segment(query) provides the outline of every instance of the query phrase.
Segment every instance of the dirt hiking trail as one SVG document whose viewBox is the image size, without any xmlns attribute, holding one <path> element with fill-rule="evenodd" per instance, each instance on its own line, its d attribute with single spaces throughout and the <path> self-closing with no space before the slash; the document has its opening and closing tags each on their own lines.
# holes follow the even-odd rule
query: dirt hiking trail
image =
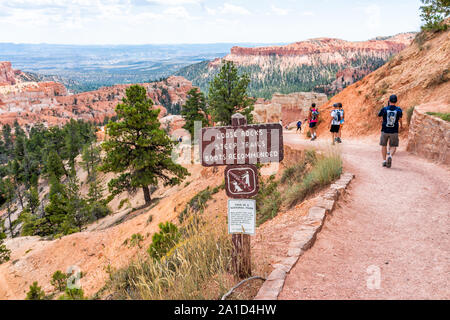
<svg viewBox="0 0 450 320">
<path fill-rule="evenodd" d="M 337 209 L 329 216 L 313 247 L 305 253 L 287 276 L 284 287 L 278 298 L 284 299 L 450 299 L 450 261 L 449 257 L 450 245 L 449 239 L 450 223 L 450 173 L 448 168 L 434 164 L 408 153 L 404 149 L 406 140 L 400 141 L 400 147 L 393 160 L 392 169 L 383 168 L 380 149 L 375 138 L 364 141 L 344 139 L 344 143 L 336 147 L 341 151 L 345 170 L 357 175 L 350 185 L 347 196 L 339 200 Z M 301 147 L 312 146 L 324 149 L 331 149 L 331 138 L 312 142 L 292 133 L 287 133 L 283 136 L 287 145 Z M 377 274 L 379 270 L 379 288 L 377 288 Z"/>
</svg>

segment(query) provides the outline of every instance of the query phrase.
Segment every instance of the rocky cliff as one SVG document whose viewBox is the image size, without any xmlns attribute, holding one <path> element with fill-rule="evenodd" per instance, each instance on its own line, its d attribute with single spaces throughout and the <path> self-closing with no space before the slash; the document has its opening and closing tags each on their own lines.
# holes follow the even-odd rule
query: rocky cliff
<svg viewBox="0 0 450 320">
<path fill-rule="evenodd" d="M 16 83 L 15 74 L 14 70 L 12 69 L 11 64 L 10 62 L 0 61 L 0 86 L 10 85 L 14 85 Z"/>
<path fill-rule="evenodd" d="M 319 132 L 327 131 L 326 125 L 329 121 L 332 105 L 337 102 L 343 103 L 346 116 L 346 123 L 344 127 L 343 135 L 351 135 L 355 136 L 372 134 L 380 131 L 379 119 L 377 115 L 379 110 L 386 105 L 390 95 L 395 93 L 398 97 L 398 104 L 404 111 L 403 123 L 407 126 L 407 112 L 410 108 L 427 103 L 450 111 L 450 31 L 434 33 L 419 33 L 412 44 L 394 57 L 386 64 L 360 81 L 345 88 L 342 92 L 335 96 L 326 104 L 320 107 L 324 124 L 319 127 Z M 406 139 L 406 129 L 403 134 Z"/>
<path fill-rule="evenodd" d="M 274 94 L 271 100 L 258 99 L 258 100 L 255 104 L 255 108 L 253 112 L 255 122 L 263 123 L 278 122 L 282 120 L 284 125 L 287 125 L 293 122 L 302 121 L 308 117 L 308 110 L 312 103 L 316 103 L 317 106 L 322 105 L 328 101 L 327 95 L 313 92 L 297 92 L 285 95 L 281 94 Z"/>
<path fill-rule="evenodd" d="M 51 81 L 47 82 L 23 81 L 23 76 L 18 72 L 15 77 L 9 62 L 0 63 L 0 66 L 5 66 L 0 73 L 0 79 L 5 80 L 0 88 L 0 124 L 12 124 L 16 119 L 20 125 L 43 123 L 49 126 L 61 124 L 67 122 L 72 118 L 101 123 L 115 115 L 114 108 L 124 97 L 126 88 L 130 85 L 119 85 L 101 88 L 98 90 L 71 95 L 61 83 Z M 159 82 L 145 83 L 141 84 L 147 89 L 148 95 L 154 102 L 156 107 L 161 109 L 160 118 L 169 113 L 177 112 L 185 102 L 187 93 L 192 87 L 191 82 L 181 77 L 174 76 Z"/>
<path fill-rule="evenodd" d="M 239 67 L 240 71 L 248 73 L 251 79 L 249 91 L 253 96 L 269 98 L 276 92 L 285 93 L 315 91 L 333 95 L 383 65 L 388 59 L 408 46 L 414 37 L 414 33 L 405 33 L 391 37 L 359 42 L 351 42 L 338 39 L 324 38 L 312 39 L 283 46 L 258 47 L 254 48 L 233 47 L 228 55 L 223 58 L 228 61 L 232 61 Z M 206 63 L 200 63 L 183 69 L 178 73 L 187 78 L 204 90 L 208 88 L 208 83 L 217 72 L 222 63 L 222 58 Z"/>
</svg>

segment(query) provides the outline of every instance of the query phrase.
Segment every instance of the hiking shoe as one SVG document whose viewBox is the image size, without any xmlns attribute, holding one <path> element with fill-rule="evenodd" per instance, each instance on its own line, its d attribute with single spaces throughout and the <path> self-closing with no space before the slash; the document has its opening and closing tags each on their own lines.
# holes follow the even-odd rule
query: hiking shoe
<svg viewBox="0 0 450 320">
<path fill-rule="evenodd" d="M 392 163 L 392 157 L 390 156 L 388 156 L 386 163 L 386 167 L 389 168 L 391 167 Z"/>
<path fill-rule="evenodd" d="M 382 166 L 385 167 L 387 166 L 386 161 L 383 161 Z"/>
<path fill-rule="evenodd" d="M 338 144 L 339 143 L 343 143 L 342 142 L 340 138 L 339 136 L 337 139 Z"/>
</svg>

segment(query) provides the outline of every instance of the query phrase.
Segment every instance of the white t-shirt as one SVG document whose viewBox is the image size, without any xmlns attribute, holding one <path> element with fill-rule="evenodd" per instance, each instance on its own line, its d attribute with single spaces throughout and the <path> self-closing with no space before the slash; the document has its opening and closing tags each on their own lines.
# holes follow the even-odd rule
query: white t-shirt
<svg viewBox="0 0 450 320">
<path fill-rule="evenodd" d="M 340 111 L 338 110 L 332 110 L 331 113 L 332 122 L 330 123 L 333 125 L 340 125 L 341 121 L 340 123 Z"/>
</svg>

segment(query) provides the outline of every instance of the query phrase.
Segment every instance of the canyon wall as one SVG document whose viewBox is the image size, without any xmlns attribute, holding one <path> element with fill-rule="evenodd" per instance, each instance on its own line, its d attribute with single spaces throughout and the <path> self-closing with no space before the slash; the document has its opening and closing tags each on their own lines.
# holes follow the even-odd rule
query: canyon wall
<svg viewBox="0 0 450 320">
<path fill-rule="evenodd" d="M 253 112 L 254 120 L 256 122 L 263 123 L 278 122 L 282 120 L 284 125 L 287 125 L 293 122 L 302 121 L 307 118 L 309 109 L 312 103 L 316 103 L 317 106 L 322 105 L 328 101 L 327 95 L 313 92 L 297 92 L 285 95 L 281 94 L 274 94 L 271 100 L 267 101 L 260 99 L 255 104 L 255 108 Z"/>
<path fill-rule="evenodd" d="M 129 85 L 117 85 L 109 87 L 104 87 L 97 90 L 78 94 L 69 94 L 63 84 L 51 81 L 47 82 L 22 81 L 24 77 L 19 77 L 22 72 L 12 70 L 10 62 L 0 62 L 0 111 L 0 124 L 12 124 L 17 120 L 20 125 L 32 125 L 36 123 L 43 123 L 48 126 L 61 125 L 73 119 L 81 119 L 98 123 L 102 123 L 115 116 L 115 106 L 121 102 Z M 161 110 L 159 117 L 164 117 L 169 113 L 166 107 L 170 108 L 174 106 L 180 108 L 186 101 L 187 93 L 192 87 L 192 83 L 184 78 L 174 76 L 162 81 L 140 84 L 146 88 L 148 97 L 152 99 L 156 108 Z"/>
</svg>

